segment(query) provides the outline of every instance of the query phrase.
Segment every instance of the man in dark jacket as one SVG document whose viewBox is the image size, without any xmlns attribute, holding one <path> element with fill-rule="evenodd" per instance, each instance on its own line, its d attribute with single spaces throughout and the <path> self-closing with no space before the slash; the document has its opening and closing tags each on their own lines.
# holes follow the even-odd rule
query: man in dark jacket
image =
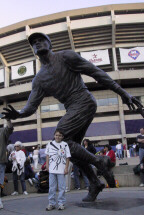
<svg viewBox="0 0 144 215">
<path fill-rule="evenodd" d="M 13 131 L 13 127 L 10 120 L 8 118 L 7 120 L 7 126 L 2 128 L 0 128 L 0 196 L 1 194 L 1 188 L 4 182 L 5 169 L 7 161 L 7 157 L 6 152 L 9 136 L 11 135 Z M 1 199 L 1 195 L 0 198 L 0 209 L 4 208 L 3 207 L 3 205 Z"/>
<path fill-rule="evenodd" d="M 141 182 L 140 187 L 144 187 L 144 128 L 141 128 L 140 131 L 140 135 L 138 135 L 136 139 L 138 144 L 139 144 L 139 154 L 140 164 L 141 170 L 140 174 Z"/>
<path fill-rule="evenodd" d="M 4 113 L 5 117 L 12 119 L 27 117 L 34 114 L 44 97 L 53 96 L 62 103 L 63 103 L 66 109 L 66 113 L 60 120 L 57 126 L 57 128 L 63 132 L 65 137 L 65 140 L 69 145 L 72 157 L 72 161 L 84 171 L 90 182 L 90 186 L 88 195 L 82 201 L 94 201 L 98 194 L 105 187 L 96 176 L 90 164 L 94 165 L 99 169 L 103 169 L 103 175 L 106 179 L 110 187 L 114 187 L 115 185 L 114 178 L 108 170 L 107 166 L 109 161 L 100 156 L 96 156 L 90 153 L 81 146 L 80 144 L 95 114 L 97 105 L 94 97 L 88 90 L 81 77 L 81 74 L 84 74 L 94 78 L 94 79 L 108 88 L 119 94 L 131 110 L 135 109 L 135 105 L 140 108 L 142 107 L 141 103 L 134 97 L 130 95 L 124 90 L 103 71 L 81 57 L 75 52 L 66 50 L 55 53 L 52 52 L 52 47 L 50 39 L 48 36 L 42 33 L 34 33 L 29 36 L 29 41 L 35 53 L 39 57 L 41 64 L 41 68 L 33 80 L 32 85 L 32 90 L 26 105 L 20 112 L 16 111 L 11 105 L 10 108 L 6 108 Z"/>
</svg>

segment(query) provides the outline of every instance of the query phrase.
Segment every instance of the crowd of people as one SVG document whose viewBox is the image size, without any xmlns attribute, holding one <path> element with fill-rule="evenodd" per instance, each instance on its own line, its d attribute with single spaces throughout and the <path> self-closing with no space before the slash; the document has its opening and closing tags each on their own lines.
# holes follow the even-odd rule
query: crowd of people
<svg viewBox="0 0 144 215">
<path fill-rule="evenodd" d="M 58 203 L 58 209 L 62 211 L 65 207 L 66 198 L 65 200 L 65 192 L 70 191 L 71 181 L 71 172 L 73 171 L 74 178 L 75 184 L 75 188 L 79 190 L 80 189 L 79 174 L 79 168 L 75 165 L 68 161 L 71 156 L 69 148 L 66 142 L 63 141 L 63 133 L 57 130 L 54 135 L 54 140 L 41 148 L 37 146 L 31 151 L 26 150 L 26 149 L 20 141 L 17 141 L 13 144 L 8 141 L 9 137 L 13 131 L 13 127 L 11 121 L 7 119 L 7 126 L 1 129 L 0 138 L 1 142 L 0 147 L 0 179 L 1 191 L 3 188 L 5 172 L 13 174 L 13 182 L 14 190 L 11 195 L 14 196 L 19 194 L 18 183 L 18 179 L 20 180 L 22 189 L 23 195 L 28 195 L 26 187 L 26 179 L 32 186 L 34 182 L 36 187 L 41 176 L 43 171 L 46 178 L 47 175 L 48 187 L 47 191 L 49 192 L 48 199 L 49 203 L 45 210 L 51 210 L 55 208 L 56 202 L 55 196 L 57 187 L 57 182 L 59 188 Z M 91 153 L 96 154 L 96 150 L 95 148 L 88 139 L 84 139 L 83 143 L 83 147 Z M 89 190 L 89 181 L 83 171 L 80 172 L 85 182 L 85 188 Z M 0 209 L 4 208 L 0 197 Z M 40 164 L 41 166 L 41 172 L 39 172 Z"/>
<path fill-rule="evenodd" d="M 3 188 L 5 172 L 12 172 L 13 178 L 14 192 L 10 195 L 18 195 L 18 179 L 20 180 L 22 189 L 23 195 L 28 195 L 26 188 L 25 180 L 28 180 L 32 186 L 35 182 L 35 186 L 38 186 L 40 180 L 40 176 L 44 177 L 47 181 L 47 188 L 43 186 L 43 192 L 49 192 L 48 199 L 48 205 L 45 210 L 53 210 L 56 206 L 56 196 L 57 184 L 59 189 L 58 202 L 58 209 L 62 211 L 65 207 L 66 198 L 64 193 L 70 191 L 71 187 L 71 178 L 73 174 L 75 185 L 75 189 L 80 190 L 81 187 L 79 178 L 80 174 L 84 181 L 86 189 L 89 189 L 89 181 L 87 177 L 83 171 L 75 164 L 74 165 L 69 161 L 71 156 L 69 148 L 66 142 L 63 141 L 64 136 L 61 131 L 57 130 L 54 135 L 54 140 L 41 148 L 38 146 L 34 147 L 33 151 L 27 151 L 20 141 L 16 141 L 15 144 L 11 144 L 8 140 L 13 131 L 13 127 L 11 121 L 7 119 L 7 126 L 0 129 L 0 177 L 1 193 Z M 112 169 L 116 164 L 116 155 L 119 159 L 123 159 L 124 154 L 123 152 L 124 148 L 122 144 L 118 140 L 116 147 L 116 151 L 114 151 L 110 145 L 105 145 L 101 151 L 97 152 L 95 148 L 89 139 L 84 139 L 82 145 L 86 150 L 95 155 L 99 154 L 101 156 L 109 156 L 110 160 L 110 165 Z M 141 170 L 140 172 L 141 182 L 140 186 L 144 186 L 144 128 L 140 128 L 140 134 L 136 139 L 137 143 L 132 146 L 134 150 L 134 157 L 136 154 L 136 146 L 139 145 L 139 149 L 140 165 Z M 2 202 L 0 197 L 0 208 L 4 208 Z M 96 170 L 95 166 L 91 165 L 95 172 Z M 98 175 L 101 175 L 100 172 L 97 172 Z M 41 171 L 39 171 L 41 167 Z"/>
</svg>

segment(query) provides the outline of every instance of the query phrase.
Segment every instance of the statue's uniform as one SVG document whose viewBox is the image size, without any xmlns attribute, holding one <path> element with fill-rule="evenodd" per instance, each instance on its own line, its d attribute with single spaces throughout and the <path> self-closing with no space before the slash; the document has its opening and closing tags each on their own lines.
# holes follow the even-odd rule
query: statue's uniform
<svg viewBox="0 0 144 215">
<path fill-rule="evenodd" d="M 41 102 L 43 98 L 48 96 L 52 96 L 59 100 L 62 104 L 63 103 L 66 109 L 66 114 L 62 117 L 57 126 L 57 128 L 62 130 L 66 138 L 78 142 L 76 143 L 81 143 L 86 131 L 92 120 L 95 114 L 96 110 L 96 102 L 93 96 L 88 90 L 81 77 L 80 73 L 90 76 L 101 82 L 101 78 L 104 84 L 114 90 L 115 90 L 119 87 L 107 74 L 84 59 L 79 56 L 79 55 L 72 51 L 64 51 L 53 54 L 50 59 L 50 63 L 47 65 L 42 65 L 41 69 L 33 80 L 32 89 L 30 96 L 28 100 L 27 104 L 21 112 L 24 117 L 30 115 L 35 112 L 38 106 Z"/>
<path fill-rule="evenodd" d="M 95 184 L 97 188 L 101 188 L 101 184 L 99 180 L 94 173 L 90 165 L 91 164 L 95 165 L 98 168 L 104 170 L 104 165 L 102 165 L 103 159 L 101 156 L 96 156 L 85 150 L 80 144 L 84 136 L 86 131 L 95 115 L 96 109 L 96 102 L 94 97 L 88 90 L 81 77 L 81 73 L 92 77 L 100 83 L 102 83 L 109 88 L 118 93 L 120 86 L 115 82 L 102 70 L 96 67 L 92 64 L 79 56 L 79 55 L 72 51 L 63 51 L 50 55 L 49 63 L 45 65 L 42 65 L 40 70 L 37 74 L 33 80 L 32 86 L 32 90 L 27 103 L 25 107 L 21 111 L 21 117 L 31 116 L 37 109 L 44 97 L 51 96 L 55 97 L 57 99 L 62 103 L 63 103 L 66 109 L 66 114 L 62 117 L 57 126 L 57 129 L 61 129 L 65 136 L 65 140 L 69 145 L 72 157 L 72 161 L 76 163 L 79 167 L 83 169 L 89 180 L 91 184 Z M 109 175 L 106 175 L 106 169 L 104 176 L 107 180 L 110 186 L 114 186 L 114 179 L 109 177 Z M 92 188 L 89 192 L 93 195 Z M 95 188 L 93 192 L 95 192 Z"/>
</svg>

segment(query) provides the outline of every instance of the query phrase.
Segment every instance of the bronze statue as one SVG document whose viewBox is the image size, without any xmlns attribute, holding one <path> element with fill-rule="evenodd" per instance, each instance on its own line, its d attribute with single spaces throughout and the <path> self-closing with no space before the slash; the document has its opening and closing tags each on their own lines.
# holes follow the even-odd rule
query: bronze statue
<svg viewBox="0 0 144 215">
<path fill-rule="evenodd" d="M 69 50 L 62 51 L 55 53 L 52 52 L 52 47 L 50 39 L 48 36 L 42 33 L 34 33 L 29 36 L 29 42 L 33 48 L 35 54 L 38 55 L 41 63 L 41 68 L 35 77 L 32 82 L 32 90 L 26 105 L 20 112 L 16 111 L 10 104 L 8 108 L 4 108 L 5 112 L 3 112 L 5 118 L 14 119 L 26 117 L 33 115 L 45 96 L 53 96 L 65 105 L 66 114 L 61 118 L 57 126 L 65 135 L 65 140 L 69 145 L 72 157 L 72 161 L 83 170 L 90 182 L 90 185 L 88 195 L 82 201 L 94 201 L 99 193 L 106 186 L 98 179 L 91 166 L 91 164 L 95 165 L 100 170 L 107 181 L 110 187 L 115 187 L 114 177 L 109 168 L 109 158 L 107 157 L 95 156 L 83 148 L 80 144 L 95 114 L 97 105 L 94 97 L 88 90 L 81 77 L 81 73 L 92 77 L 101 84 L 112 90 L 121 96 L 123 102 L 127 104 L 130 110 L 135 110 L 135 105 L 139 108 L 143 107 L 139 101 L 134 97 L 130 95 L 115 82 L 106 73 L 83 58 L 73 51 Z"/>
</svg>

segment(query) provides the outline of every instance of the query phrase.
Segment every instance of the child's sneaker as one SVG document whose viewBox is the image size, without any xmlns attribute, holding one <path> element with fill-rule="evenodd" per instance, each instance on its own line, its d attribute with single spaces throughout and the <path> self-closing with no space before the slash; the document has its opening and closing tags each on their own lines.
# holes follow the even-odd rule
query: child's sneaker
<svg viewBox="0 0 144 215">
<path fill-rule="evenodd" d="M 59 205 L 58 208 L 58 210 L 64 210 L 65 208 L 65 206 L 63 205 Z"/>
<path fill-rule="evenodd" d="M 28 192 L 26 191 L 23 192 L 24 195 L 28 195 Z"/>
<path fill-rule="evenodd" d="M 18 195 L 18 192 L 14 191 L 11 195 L 13 196 Z"/>
<path fill-rule="evenodd" d="M 50 211 L 56 208 L 55 207 L 54 205 L 49 205 L 46 207 L 46 211 Z"/>
</svg>

